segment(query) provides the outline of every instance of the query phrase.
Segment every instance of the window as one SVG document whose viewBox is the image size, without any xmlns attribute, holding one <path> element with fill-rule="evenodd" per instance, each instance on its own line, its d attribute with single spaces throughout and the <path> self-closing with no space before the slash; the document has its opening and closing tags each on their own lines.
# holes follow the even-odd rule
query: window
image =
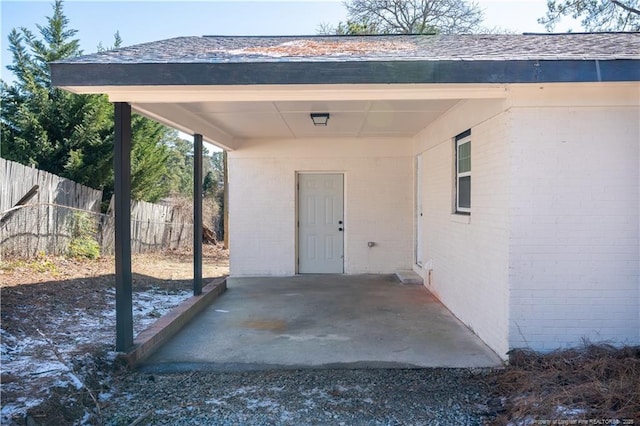
<svg viewBox="0 0 640 426">
<path fill-rule="evenodd" d="M 456 177 L 456 202 L 455 213 L 468 215 L 471 211 L 471 131 L 468 130 L 455 137 L 455 143 L 456 153 L 455 157 Z"/>
</svg>

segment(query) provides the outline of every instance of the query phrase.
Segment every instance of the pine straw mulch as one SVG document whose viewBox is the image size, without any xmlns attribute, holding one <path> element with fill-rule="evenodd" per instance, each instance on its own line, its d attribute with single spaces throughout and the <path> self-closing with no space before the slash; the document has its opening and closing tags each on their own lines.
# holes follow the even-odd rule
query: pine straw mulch
<svg viewBox="0 0 640 426">
<path fill-rule="evenodd" d="M 582 348 L 559 350 L 545 355 L 529 350 L 513 350 L 509 355 L 509 366 L 494 375 L 490 381 L 494 389 L 495 400 L 499 401 L 495 417 L 491 423 L 496 425 L 577 424 L 603 424 L 640 425 L 640 346 L 617 348 L 604 344 L 585 344 Z"/>
</svg>

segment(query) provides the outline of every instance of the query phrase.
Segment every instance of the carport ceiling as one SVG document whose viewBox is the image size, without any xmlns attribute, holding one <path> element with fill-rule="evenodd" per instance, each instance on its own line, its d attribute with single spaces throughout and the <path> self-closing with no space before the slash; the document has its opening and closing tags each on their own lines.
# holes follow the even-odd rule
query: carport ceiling
<svg viewBox="0 0 640 426">
<path fill-rule="evenodd" d="M 227 135 L 224 139 L 336 137 L 406 137 L 413 136 L 454 105 L 458 99 L 446 99 L 442 100 L 379 100 L 313 101 L 241 102 L 237 101 L 225 102 L 200 102 L 169 104 L 161 103 L 155 104 L 151 103 L 133 104 L 133 108 L 162 121 L 173 121 L 181 123 L 198 122 Z M 314 126 L 310 118 L 310 112 L 330 112 L 330 119 L 327 126 Z M 221 139 L 214 134 L 210 133 L 208 139 Z"/>
</svg>

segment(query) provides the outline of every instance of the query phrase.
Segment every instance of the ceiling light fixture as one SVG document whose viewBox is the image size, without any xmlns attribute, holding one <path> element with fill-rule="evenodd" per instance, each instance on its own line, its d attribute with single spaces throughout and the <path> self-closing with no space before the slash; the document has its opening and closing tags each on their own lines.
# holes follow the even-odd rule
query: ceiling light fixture
<svg viewBox="0 0 640 426">
<path fill-rule="evenodd" d="M 330 115 L 329 113 L 310 113 L 310 116 L 313 122 L 314 126 L 327 126 Z"/>
</svg>

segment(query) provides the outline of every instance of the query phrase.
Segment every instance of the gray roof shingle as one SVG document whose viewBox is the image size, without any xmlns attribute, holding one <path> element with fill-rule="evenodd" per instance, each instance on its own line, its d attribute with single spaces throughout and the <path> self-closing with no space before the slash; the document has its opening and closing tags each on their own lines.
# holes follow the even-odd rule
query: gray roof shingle
<svg viewBox="0 0 640 426">
<path fill-rule="evenodd" d="M 308 84 L 495 83 L 640 81 L 640 33 L 584 33 L 578 34 L 467 35 L 318 36 L 230 37 L 222 36 L 182 37 L 159 41 L 53 62 L 51 66 L 53 84 L 61 86 L 118 86 Z"/>
<path fill-rule="evenodd" d="M 240 37 L 220 36 L 182 37 L 147 43 L 64 60 L 59 63 L 117 63 L 121 64 L 140 63 L 204 63 L 293 62 L 410 61 L 465 61 L 480 60 L 503 61 L 526 60 L 585 60 L 640 59 L 640 33 L 569 33 L 563 34 L 483 35 L 410 35 L 364 36 L 298 36 Z"/>
</svg>

